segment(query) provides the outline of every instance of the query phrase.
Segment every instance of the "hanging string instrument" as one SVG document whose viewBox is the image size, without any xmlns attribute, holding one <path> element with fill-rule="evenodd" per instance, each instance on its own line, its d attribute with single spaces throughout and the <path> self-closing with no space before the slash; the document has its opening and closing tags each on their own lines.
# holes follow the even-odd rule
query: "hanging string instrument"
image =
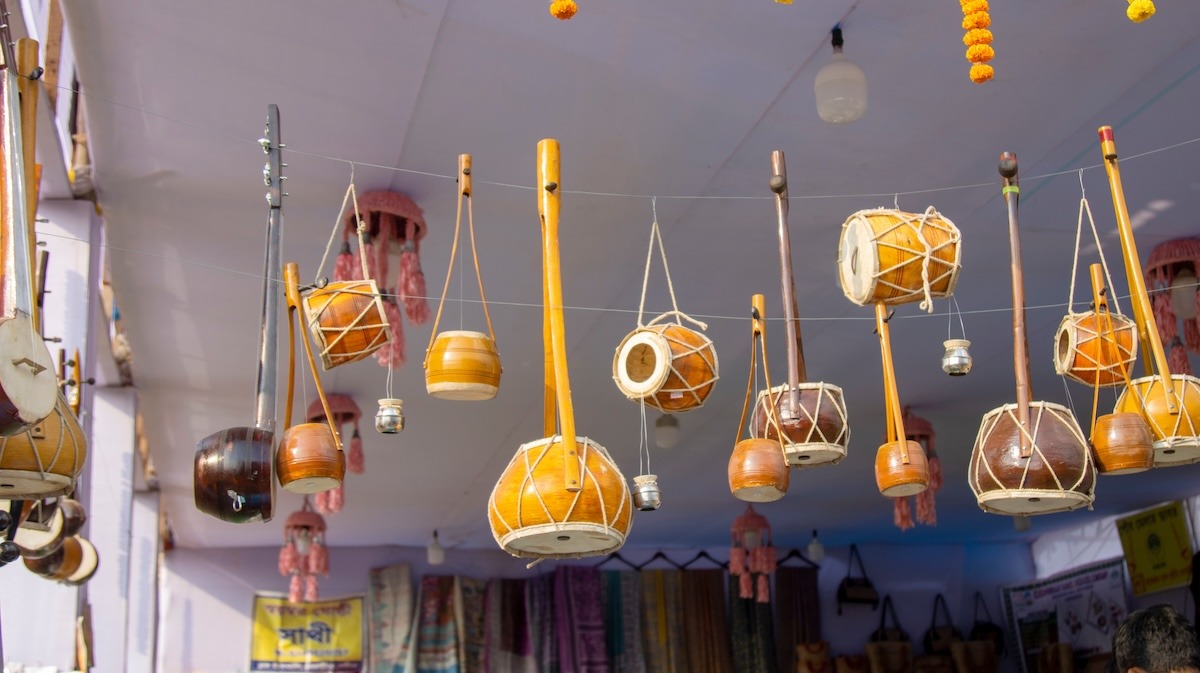
<svg viewBox="0 0 1200 673">
<path fill-rule="evenodd" d="M 755 437 L 781 440 L 786 463 L 794 468 L 836 464 L 846 456 L 850 432 L 843 393 L 840 387 L 828 383 L 806 381 L 806 369 L 794 282 L 788 222 L 788 199 L 786 166 L 783 151 L 772 151 L 772 175 L 770 186 L 775 195 L 779 239 L 781 282 L 785 318 L 787 353 L 787 384 L 759 392 L 751 422 L 751 434 Z"/>
<path fill-rule="evenodd" d="M 231 427 L 206 436 L 198 443 L 194 461 L 194 502 L 198 510 L 224 521 L 240 523 L 269 521 L 273 515 L 274 481 L 272 474 L 276 421 L 276 398 L 277 376 L 276 357 L 280 288 L 282 280 L 281 244 L 282 234 L 282 164 L 279 107 L 272 103 L 268 108 L 267 132 L 262 144 L 267 157 L 267 197 L 269 208 L 263 289 L 262 317 L 258 356 L 255 402 L 255 425 L 251 427 Z"/>
<path fill-rule="evenodd" d="M 999 169 L 1002 179 L 1002 193 L 1007 204 L 1012 274 L 1014 357 L 1017 402 L 993 409 L 984 416 L 973 448 L 969 465 L 968 480 L 980 508 L 988 512 L 1012 515 L 1027 515 L 1066 511 L 1089 505 L 1093 502 L 1096 476 L 1091 452 L 1073 414 L 1063 405 L 1031 400 L 1028 346 L 1025 322 L 1025 301 L 1018 222 L 1019 190 L 1017 156 L 1006 152 L 1001 155 Z"/>
<path fill-rule="evenodd" d="M 748 383 L 734 448 L 727 467 L 727 475 L 731 493 L 736 498 L 750 502 L 768 502 L 782 499 L 790 484 L 790 470 L 785 460 L 775 405 L 765 405 L 763 412 L 768 415 L 767 421 L 776 429 L 774 438 L 754 437 L 742 438 L 756 380 L 757 350 L 761 345 L 764 377 L 767 385 L 767 390 L 771 390 L 765 340 L 765 298 L 761 293 L 752 296 L 752 342 Z"/>
<path fill-rule="evenodd" d="M 1142 347 L 1145 376 L 1132 380 L 1119 396 L 1114 412 L 1141 413 L 1153 433 L 1156 467 L 1200 462 L 1200 378 L 1182 374 L 1171 374 L 1151 306 L 1123 191 L 1113 131 L 1110 126 L 1101 126 L 1099 135 L 1120 238 L 1138 336 Z"/>
<path fill-rule="evenodd" d="M 632 523 L 632 500 L 624 477 L 604 447 L 588 438 L 577 436 L 567 368 L 558 232 L 561 195 L 559 141 L 546 138 L 538 143 L 537 180 L 538 208 L 542 226 L 544 377 L 544 437 L 521 446 L 496 483 L 488 501 L 488 519 L 497 545 L 515 557 L 574 558 L 612 553 L 623 545 Z"/>
<path fill-rule="evenodd" d="M 887 441 L 878 448 L 875 463 L 875 474 L 877 486 L 882 495 L 895 498 L 916 495 L 926 490 L 930 480 L 927 455 L 919 442 L 908 439 L 904 428 L 903 411 L 899 399 L 890 340 L 890 331 L 888 309 L 883 301 L 875 304 L 876 330 L 880 341 L 885 400 L 886 433 Z"/>
<path fill-rule="evenodd" d="M 447 274 L 434 322 L 424 364 L 427 393 L 436 398 L 456 400 L 485 400 L 494 398 L 498 391 L 502 369 L 494 332 L 486 300 L 476 247 L 473 222 L 472 173 L 472 159 L 470 154 L 460 154 L 458 160 L 458 194 L 455 231 Z M 488 334 L 466 330 L 438 331 L 451 279 L 460 236 L 464 197 L 467 205 L 469 240 Z"/>
</svg>

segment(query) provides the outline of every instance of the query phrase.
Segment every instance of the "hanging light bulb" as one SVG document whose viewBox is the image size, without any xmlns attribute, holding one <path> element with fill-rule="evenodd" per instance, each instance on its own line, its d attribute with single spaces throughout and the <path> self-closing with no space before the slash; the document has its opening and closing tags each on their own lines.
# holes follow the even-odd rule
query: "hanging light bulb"
<svg viewBox="0 0 1200 673">
<path fill-rule="evenodd" d="M 296 531 L 294 540 L 297 553 L 301 556 L 306 556 L 311 549 L 312 541 L 312 532 L 308 527 L 300 528 Z"/>
<path fill-rule="evenodd" d="M 834 124 L 846 124 L 856 121 L 864 115 L 867 107 L 867 82 L 865 74 L 861 68 L 847 60 L 843 53 L 843 44 L 842 31 L 839 24 L 832 29 L 833 58 L 817 73 L 814 85 L 818 112 L 823 121 Z"/>
<path fill-rule="evenodd" d="M 441 545 L 439 540 L 437 531 L 435 529 L 433 536 L 426 549 L 427 553 L 427 561 L 429 565 L 440 565 L 444 563 L 445 559 L 445 550 Z"/>
<path fill-rule="evenodd" d="M 1015 515 L 1013 519 L 1014 530 L 1018 532 L 1028 532 L 1031 528 L 1031 518 L 1026 515 Z"/>
<path fill-rule="evenodd" d="M 1197 277 L 1192 270 L 1184 268 L 1175 276 L 1170 286 L 1172 305 L 1175 315 L 1183 320 L 1191 320 L 1197 317 Z"/>
<path fill-rule="evenodd" d="M 673 448 L 678 445 L 680 436 L 679 421 L 673 416 L 663 414 L 655 421 L 655 443 L 659 448 L 668 449 Z"/>
<path fill-rule="evenodd" d="M 810 542 L 807 546 L 807 554 L 809 559 L 815 563 L 819 563 L 825 557 L 825 550 L 823 545 L 818 538 L 817 534 L 817 530 L 813 529 L 813 536 Z"/>
</svg>

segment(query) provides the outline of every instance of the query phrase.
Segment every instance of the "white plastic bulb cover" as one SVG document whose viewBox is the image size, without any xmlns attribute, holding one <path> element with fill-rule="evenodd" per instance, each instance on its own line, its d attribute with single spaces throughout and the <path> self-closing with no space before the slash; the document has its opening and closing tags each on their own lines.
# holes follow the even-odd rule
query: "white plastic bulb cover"
<svg viewBox="0 0 1200 673">
<path fill-rule="evenodd" d="M 312 540 L 311 532 L 306 528 L 301 528 L 296 532 L 295 541 L 295 547 L 297 552 L 300 556 L 304 556 L 308 554 L 311 548 Z"/>
<path fill-rule="evenodd" d="M 807 546 L 808 558 L 815 563 L 819 563 L 825 557 L 825 550 L 823 545 L 815 535 Z"/>
<path fill-rule="evenodd" d="M 668 449 L 675 447 L 678 444 L 680 437 L 679 421 L 673 417 L 664 415 L 657 419 L 655 425 L 655 443 L 659 448 Z"/>
<path fill-rule="evenodd" d="M 441 565 L 445 560 L 445 552 L 436 535 L 427 546 L 427 561 L 429 565 Z"/>
<path fill-rule="evenodd" d="M 1196 319 L 1197 313 L 1197 277 L 1190 271 L 1185 269 L 1175 276 L 1171 286 L 1171 295 L 1173 311 L 1178 318 L 1186 320 Z"/>
<path fill-rule="evenodd" d="M 816 77 L 814 87 L 818 112 L 823 121 L 834 124 L 846 124 L 857 120 L 865 114 L 867 107 L 867 82 L 865 74 L 861 68 L 847 60 L 844 54 L 839 50 L 835 50 L 832 60 L 820 69 Z"/>
</svg>

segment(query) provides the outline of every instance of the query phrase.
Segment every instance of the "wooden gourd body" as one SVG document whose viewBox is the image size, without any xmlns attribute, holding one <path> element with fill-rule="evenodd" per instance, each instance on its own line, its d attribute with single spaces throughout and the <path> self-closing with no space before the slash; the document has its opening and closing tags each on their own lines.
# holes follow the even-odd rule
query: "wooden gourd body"
<svg viewBox="0 0 1200 673">
<path fill-rule="evenodd" d="M 52 553 L 62 545 L 63 541 L 79 532 L 86 520 L 86 512 L 81 503 L 73 499 L 61 498 L 53 504 L 42 504 L 42 522 L 35 522 L 27 519 L 22 522 L 13 538 L 13 542 L 18 546 L 21 556 L 25 558 L 42 558 Z"/>
<path fill-rule="evenodd" d="M 304 314 L 318 350 L 323 369 L 329 369 L 365 358 L 390 341 L 391 333 L 376 282 L 372 280 L 331 281 L 323 288 L 314 289 L 303 298 Z"/>
<path fill-rule="evenodd" d="M 1092 435 L 1092 443 L 1096 468 L 1100 474 L 1114 475 L 1129 474 L 1144 471 L 1153 467 L 1155 453 L 1152 433 L 1146 421 L 1137 413 L 1124 412 L 1104 415 L 1097 418 Z"/>
<path fill-rule="evenodd" d="M 781 499 L 785 495 L 790 483 L 790 470 L 783 457 L 779 441 L 759 438 L 748 438 L 737 442 L 730 457 L 727 470 L 730 491 L 738 499 L 749 502 L 769 502 Z"/>
<path fill-rule="evenodd" d="M 927 257 L 930 297 L 947 297 L 953 294 L 961 266 L 960 233 L 953 223 L 937 214 L 916 214 L 886 209 L 861 210 L 850 216 L 843 225 L 839 247 L 839 278 L 843 292 L 854 304 L 865 305 L 881 302 L 892 305 L 925 300 L 923 274 Z"/>
<path fill-rule="evenodd" d="M 639 328 L 628 334 L 618 347 L 613 362 L 613 376 L 619 390 L 630 400 L 641 401 L 665 413 L 680 413 L 700 408 L 713 389 L 718 376 L 718 360 L 712 341 L 704 334 L 678 324 L 656 324 Z"/>
<path fill-rule="evenodd" d="M 323 422 L 292 425 L 283 433 L 276 455 L 276 474 L 280 484 L 284 489 L 294 493 L 307 494 L 322 492 L 335 488 L 342 483 L 345 472 L 345 458 L 343 452 L 339 450 L 328 424 Z"/>
<path fill-rule="evenodd" d="M 1137 355 L 1137 327 L 1133 321 L 1120 314 L 1097 315 L 1093 310 L 1082 314 L 1070 314 L 1064 317 L 1056 331 L 1054 358 L 1056 372 L 1087 385 L 1111 386 L 1124 384 L 1123 366 L 1126 372 L 1132 371 Z M 1112 322 L 1111 332 L 1108 326 L 1108 317 Z"/>
<path fill-rule="evenodd" d="M 839 387 L 822 382 L 808 382 L 797 385 L 799 403 L 798 408 L 793 409 L 787 384 L 776 386 L 758 393 L 751 420 L 750 433 L 752 437 L 782 442 L 785 461 L 790 467 L 803 467 L 838 464 L 846 455 L 849 438 L 849 429 L 843 393 Z M 773 407 L 777 424 L 772 421 L 769 407 Z"/>
<path fill-rule="evenodd" d="M 53 412 L 43 420 L 26 430 L 12 436 L 0 438 L 0 498 L 12 499 L 31 498 L 42 498 L 69 493 L 73 490 L 87 455 L 87 441 L 77 419 L 61 392 Z"/>
<path fill-rule="evenodd" d="M 98 556 L 93 543 L 76 535 L 65 539 L 53 553 L 40 558 L 24 558 L 24 564 L 31 572 L 47 579 L 78 585 L 90 579 L 98 567 Z"/>
<path fill-rule="evenodd" d="M 920 444 L 911 440 L 903 440 L 883 443 L 878 449 L 875 462 L 875 476 L 879 492 L 886 497 L 904 497 L 918 494 L 926 490 L 929 480 L 929 474 L 927 458 Z M 902 451 L 907 448 L 907 462 Z"/>
<path fill-rule="evenodd" d="M 608 553 L 622 546 L 632 524 L 631 497 L 624 477 L 603 446 L 587 438 L 577 437 L 577 460 L 582 478 L 581 489 L 575 493 L 564 488 L 565 452 L 559 435 L 534 441 L 521 446 L 496 483 L 488 503 L 488 518 L 494 538 L 501 548 L 517 557 L 574 558 Z"/>
<path fill-rule="evenodd" d="M 1200 437 L 1196 436 L 1200 428 L 1200 379 L 1189 375 L 1171 374 L 1178 413 L 1173 413 L 1168 409 L 1166 388 L 1161 377 L 1156 375 L 1133 379 L 1130 387 L 1123 390 L 1114 408 L 1114 413 L 1128 412 L 1141 414 L 1149 426 L 1153 435 L 1155 452 L 1155 465 L 1179 465 L 1200 461 Z"/>
<path fill-rule="evenodd" d="M 502 371 L 500 358 L 495 342 L 489 335 L 474 331 L 457 330 L 441 332 L 435 338 L 426 358 L 425 377 L 427 393 L 434 397 L 452 400 L 485 400 L 494 398 L 498 392 Z"/>
<path fill-rule="evenodd" d="M 1096 477 L 1090 450 L 1073 415 L 1062 405 L 1044 402 L 1030 402 L 1029 407 L 1030 420 L 1027 434 L 1031 448 L 1029 457 L 1021 457 L 1021 427 L 1017 419 L 1015 403 L 994 409 L 984 416 L 975 443 L 969 467 L 968 480 L 981 508 L 990 512 L 1013 515 L 1041 514 L 1074 509 L 1092 504 Z"/>
<path fill-rule="evenodd" d="M 274 483 L 272 472 L 275 457 L 273 432 L 251 427 L 235 427 L 219 431 L 199 441 L 194 464 L 194 502 L 198 510 L 227 522 L 241 523 L 271 520 Z"/>
</svg>

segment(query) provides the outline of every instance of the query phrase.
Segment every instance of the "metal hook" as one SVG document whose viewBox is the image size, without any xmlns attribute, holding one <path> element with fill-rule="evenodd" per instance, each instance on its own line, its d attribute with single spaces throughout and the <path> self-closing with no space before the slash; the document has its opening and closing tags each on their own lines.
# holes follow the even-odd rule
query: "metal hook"
<svg viewBox="0 0 1200 673">
<path fill-rule="evenodd" d="M 898 203 L 898 199 L 899 193 L 895 193 L 897 194 L 894 194 L 894 199 L 893 203 L 895 211 L 896 210 L 900 210 L 899 204 Z"/>
<path fill-rule="evenodd" d="M 246 501 L 245 497 L 231 489 L 227 491 L 227 495 L 231 498 L 233 511 L 238 512 L 242 510 L 243 506 Z"/>
<path fill-rule="evenodd" d="M 1081 198 L 1086 199 L 1086 191 L 1083 178 L 1084 176 L 1084 169 L 1080 168 L 1078 171 L 1078 175 L 1081 192 Z"/>
</svg>

